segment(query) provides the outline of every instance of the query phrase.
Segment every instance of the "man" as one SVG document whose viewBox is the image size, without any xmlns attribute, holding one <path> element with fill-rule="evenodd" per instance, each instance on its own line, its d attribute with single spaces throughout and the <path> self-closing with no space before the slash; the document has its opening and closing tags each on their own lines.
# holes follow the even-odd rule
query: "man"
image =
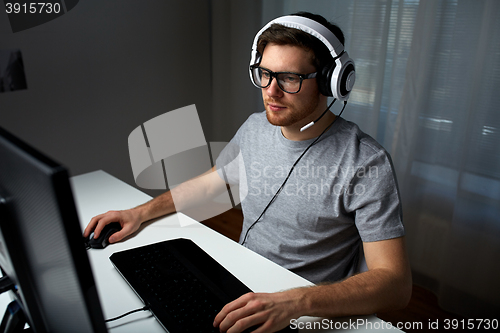
<svg viewBox="0 0 500 333">
<path fill-rule="evenodd" d="M 359 130 L 357 126 L 327 111 L 327 94 L 347 101 L 354 67 L 338 62 L 349 57 L 343 52 L 328 51 L 328 44 L 308 28 L 298 28 L 302 23 L 316 27 L 314 20 L 329 29 L 343 45 L 341 31 L 320 16 L 300 12 L 306 20 L 287 17 L 282 24 L 273 24 L 258 35 L 256 49 L 252 56 L 251 73 L 254 84 L 261 88 L 266 111 L 252 115 L 239 130 L 230 143 L 240 148 L 243 165 L 235 170 L 225 169 L 228 183 L 241 183 L 245 177 L 247 194 L 242 203 L 244 223 L 240 240 L 242 244 L 319 285 L 266 294 L 249 293 L 226 305 L 216 317 L 213 324 L 223 332 L 236 333 L 257 325 L 256 333 L 273 332 L 289 325 L 292 319 L 307 315 L 325 317 L 368 314 L 405 307 L 411 294 L 411 276 L 405 248 L 399 195 L 389 156 L 374 140 Z M 182 209 L 205 197 L 211 197 L 225 189 L 222 172 L 207 172 L 204 176 L 191 180 L 143 205 L 126 211 L 110 212 L 94 217 L 84 232 L 85 237 L 94 227 L 96 236 L 108 222 L 119 221 L 123 229 L 109 240 L 115 242 L 136 231 L 142 222 Z M 332 65 L 332 53 L 338 60 L 332 68 L 345 67 L 347 72 L 339 81 L 343 86 L 330 85 L 330 74 L 324 74 L 324 68 Z M 367 271 L 357 274 L 360 246 L 364 249 Z M 224 151 L 216 165 L 226 165 Z"/>
</svg>

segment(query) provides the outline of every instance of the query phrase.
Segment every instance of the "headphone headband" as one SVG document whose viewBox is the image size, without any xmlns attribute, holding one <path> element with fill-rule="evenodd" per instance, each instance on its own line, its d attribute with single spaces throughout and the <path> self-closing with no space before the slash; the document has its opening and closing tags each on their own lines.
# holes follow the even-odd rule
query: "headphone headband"
<svg viewBox="0 0 500 333">
<path fill-rule="evenodd" d="M 279 24 L 290 28 L 294 28 L 305 32 L 319 39 L 329 50 L 334 59 L 344 51 L 344 47 L 335 35 L 327 28 L 323 25 L 311 19 L 305 17 L 289 15 L 277 18 L 267 24 L 259 31 L 254 39 L 254 41 L 252 49 L 256 50 L 259 36 L 273 24 Z"/>
</svg>

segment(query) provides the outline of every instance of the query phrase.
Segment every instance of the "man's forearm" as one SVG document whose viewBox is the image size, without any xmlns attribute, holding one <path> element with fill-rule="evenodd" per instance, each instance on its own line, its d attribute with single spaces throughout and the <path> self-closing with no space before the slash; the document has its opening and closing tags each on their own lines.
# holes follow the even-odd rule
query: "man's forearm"
<svg viewBox="0 0 500 333">
<path fill-rule="evenodd" d="M 171 191 L 167 191 L 159 196 L 141 205 L 132 209 L 139 215 L 140 222 L 142 223 L 164 215 L 170 214 L 176 211 L 175 206 L 173 202 Z"/>
<path fill-rule="evenodd" d="M 202 203 L 214 197 L 222 191 L 226 187 L 225 183 L 218 175 L 214 168 L 204 174 L 196 178 L 187 181 L 151 200 L 133 209 L 139 215 L 140 223 L 165 215 L 186 209 Z"/>
<path fill-rule="evenodd" d="M 388 270 L 382 268 L 371 270 L 351 277 L 341 282 L 327 285 L 322 285 L 301 289 L 302 306 L 300 316 L 304 315 L 322 317 L 333 317 L 353 315 L 363 315 L 402 308 L 406 306 L 411 295 L 411 278 L 406 274 L 394 274 Z"/>
</svg>

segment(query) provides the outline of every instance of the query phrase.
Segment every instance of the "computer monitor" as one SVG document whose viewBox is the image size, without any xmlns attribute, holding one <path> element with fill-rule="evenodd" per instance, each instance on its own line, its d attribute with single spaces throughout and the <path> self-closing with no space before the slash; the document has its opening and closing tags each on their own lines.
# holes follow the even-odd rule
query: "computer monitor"
<svg viewBox="0 0 500 333">
<path fill-rule="evenodd" d="M 83 239 L 71 188 L 67 169 L 6 131 L 0 127 L 0 266 L 4 275 L 8 276 L 15 286 L 10 292 L 21 307 L 32 330 L 37 333 L 55 332 L 107 332 L 97 291 Z"/>
</svg>

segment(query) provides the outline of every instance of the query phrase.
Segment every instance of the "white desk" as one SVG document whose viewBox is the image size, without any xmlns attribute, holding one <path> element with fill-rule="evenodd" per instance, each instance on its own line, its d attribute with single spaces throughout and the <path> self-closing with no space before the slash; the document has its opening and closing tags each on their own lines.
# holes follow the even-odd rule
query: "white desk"
<svg viewBox="0 0 500 333">
<path fill-rule="evenodd" d="M 296 287 L 312 285 L 308 281 L 253 252 L 183 214 L 178 213 L 144 224 L 136 234 L 125 241 L 111 245 L 102 250 L 89 250 L 88 252 L 105 318 L 114 317 L 143 306 L 142 302 L 112 265 L 109 258 L 112 253 L 123 250 L 175 238 L 190 238 L 251 289 L 255 292 L 273 292 Z M 102 171 L 98 171 L 73 177 L 71 181 L 82 228 L 83 229 L 93 216 L 111 210 L 119 210 L 131 208 L 148 201 L 151 197 Z M 108 324 L 109 333 L 165 332 L 161 326 L 149 312 L 139 312 Z M 348 327 L 354 323 L 360 323 L 360 327 L 356 332 L 368 331 L 365 326 L 377 328 L 376 332 L 384 332 L 387 324 L 374 316 L 337 319 L 337 327 Z M 321 318 L 300 318 L 302 324 L 315 322 L 325 323 Z M 300 332 L 333 332 L 334 330 L 302 330 Z M 335 327 L 335 323 L 329 323 L 327 327 Z M 391 329 L 386 331 L 394 332 L 398 330 Z M 349 331 L 341 329 L 340 332 Z"/>
</svg>

